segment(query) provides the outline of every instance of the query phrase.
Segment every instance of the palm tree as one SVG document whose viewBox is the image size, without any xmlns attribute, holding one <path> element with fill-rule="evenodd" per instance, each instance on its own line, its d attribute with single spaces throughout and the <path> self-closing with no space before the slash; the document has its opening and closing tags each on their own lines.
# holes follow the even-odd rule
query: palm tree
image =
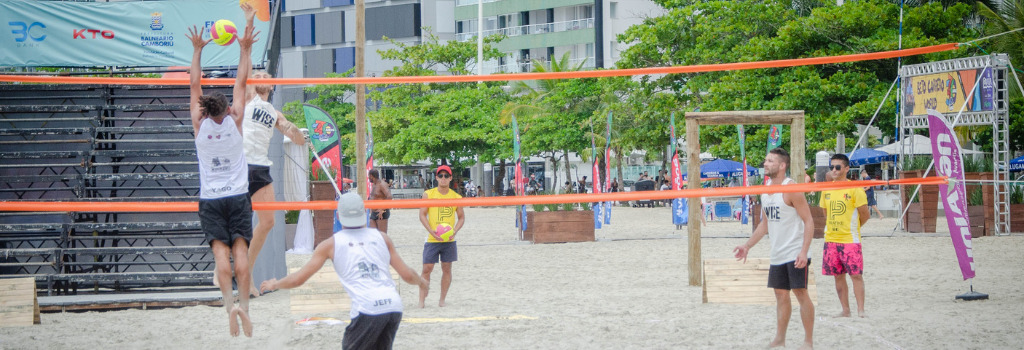
<svg viewBox="0 0 1024 350">
<path fill-rule="evenodd" d="M 993 35 L 1006 32 L 1024 27 L 1024 0 L 1004 0 L 992 7 L 979 3 L 980 13 L 986 20 L 984 31 L 985 35 Z M 1008 54 L 1012 65 L 1015 69 L 1014 73 L 1019 82 L 1024 68 L 1024 30 L 1011 33 L 991 38 L 981 44 L 991 52 L 999 52 Z M 1010 95 L 1019 97 L 1020 91 L 1016 89 L 1009 89 L 1013 91 Z"/>
<path fill-rule="evenodd" d="M 523 81 L 517 81 L 511 85 L 511 93 L 522 97 L 527 103 L 511 102 L 502 110 L 501 121 L 505 125 L 511 122 L 511 117 L 515 115 L 523 133 L 539 123 L 543 118 L 559 118 L 569 113 L 578 111 L 582 108 L 586 108 L 584 103 L 572 103 L 557 105 L 551 102 L 553 95 L 560 92 L 559 87 L 563 80 L 551 80 L 541 80 L 530 83 Z M 548 65 L 539 60 L 532 60 L 533 71 L 538 73 L 579 71 L 583 68 L 585 61 L 573 66 L 569 59 L 569 52 L 566 52 L 560 59 L 551 61 Z M 552 163 L 553 169 L 557 169 L 560 157 L 568 166 L 569 143 L 563 142 L 552 142 L 563 146 L 559 149 L 555 148 L 542 151 L 542 156 L 546 158 Z M 570 169 L 566 165 L 566 179 L 572 179 Z M 555 173 L 553 179 L 554 187 L 559 185 L 557 173 Z M 561 155 L 556 154 L 560 149 Z"/>
</svg>

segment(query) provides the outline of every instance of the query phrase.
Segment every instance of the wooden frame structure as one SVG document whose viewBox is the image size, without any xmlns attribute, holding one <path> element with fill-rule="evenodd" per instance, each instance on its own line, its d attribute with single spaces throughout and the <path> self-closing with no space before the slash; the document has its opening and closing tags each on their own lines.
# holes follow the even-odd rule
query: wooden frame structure
<svg viewBox="0 0 1024 350">
<path fill-rule="evenodd" d="M 700 174 L 700 165 L 699 159 L 700 149 L 699 130 L 701 125 L 774 124 L 789 124 L 791 128 L 790 133 L 790 164 L 789 169 L 798 169 L 802 172 L 805 167 L 805 137 L 804 110 L 791 110 L 789 111 L 737 111 L 715 112 L 689 112 L 685 113 L 686 127 L 686 136 L 688 160 L 687 168 L 689 174 Z M 688 228 L 688 238 L 689 250 L 688 255 L 689 277 L 689 284 L 693 286 L 702 285 L 701 229 L 700 225 L 690 224 Z M 699 223 L 701 218 L 700 207 L 700 198 L 688 198 L 690 223 Z M 687 185 L 689 189 L 700 189 L 700 181 L 689 181 Z M 803 183 L 804 178 L 800 176 L 792 176 L 797 183 Z"/>
</svg>

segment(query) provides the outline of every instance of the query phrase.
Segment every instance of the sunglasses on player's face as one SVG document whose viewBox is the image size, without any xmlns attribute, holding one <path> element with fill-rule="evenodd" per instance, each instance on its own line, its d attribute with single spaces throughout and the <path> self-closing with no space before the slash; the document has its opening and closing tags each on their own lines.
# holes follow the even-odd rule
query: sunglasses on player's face
<svg viewBox="0 0 1024 350">
<path fill-rule="evenodd" d="M 451 175 L 446 173 L 440 173 L 436 175 L 436 177 L 441 178 L 451 178 Z"/>
<path fill-rule="evenodd" d="M 829 169 L 835 170 L 837 171 L 842 170 L 843 166 L 844 165 L 830 165 Z"/>
</svg>

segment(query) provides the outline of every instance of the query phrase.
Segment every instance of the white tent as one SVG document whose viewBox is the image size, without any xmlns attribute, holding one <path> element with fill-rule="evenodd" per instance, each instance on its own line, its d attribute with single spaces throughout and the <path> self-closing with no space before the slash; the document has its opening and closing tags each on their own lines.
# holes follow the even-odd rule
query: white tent
<svg viewBox="0 0 1024 350">
<path fill-rule="evenodd" d="M 920 135 L 912 135 L 914 136 L 905 138 L 900 142 L 887 145 L 875 148 L 875 150 L 882 151 L 894 155 L 900 155 L 900 145 L 902 142 L 903 150 L 902 154 L 917 155 L 932 155 L 932 145 L 929 137 Z M 961 154 L 978 154 L 983 152 L 981 152 L 965 149 L 961 149 Z"/>
</svg>

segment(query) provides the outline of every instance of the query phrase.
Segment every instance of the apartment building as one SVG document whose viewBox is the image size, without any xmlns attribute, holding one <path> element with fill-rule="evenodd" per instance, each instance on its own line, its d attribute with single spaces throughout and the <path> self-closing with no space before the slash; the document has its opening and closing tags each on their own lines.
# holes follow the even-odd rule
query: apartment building
<svg viewBox="0 0 1024 350">
<path fill-rule="evenodd" d="M 283 0 L 279 39 L 281 44 L 279 70 L 279 76 L 284 78 L 321 77 L 330 72 L 342 73 L 355 66 L 355 9 L 354 0 Z M 423 28 L 428 27 L 441 40 L 454 40 L 455 26 L 454 14 L 455 0 L 365 0 L 365 76 L 380 76 L 385 71 L 395 66 L 398 62 L 381 59 L 378 51 L 395 47 L 382 38 L 386 36 L 404 44 L 414 45 L 420 43 L 424 34 Z M 305 99 L 301 86 L 285 86 L 278 89 L 282 101 L 291 101 Z"/>
<path fill-rule="evenodd" d="M 482 0 L 483 35 L 504 34 L 507 38 L 496 46 L 507 56 L 484 64 L 484 73 L 512 73 L 532 71 L 532 60 L 548 61 L 560 59 L 567 51 L 573 66 L 582 64 L 584 69 L 613 68 L 621 52 L 627 48 L 616 42 L 616 35 L 621 34 L 632 25 L 641 23 L 644 18 L 659 16 L 666 13 L 665 9 L 649 0 L 612 1 L 608 0 Z M 463 41 L 476 40 L 480 18 L 479 0 L 455 0 L 455 40 Z"/>
</svg>

